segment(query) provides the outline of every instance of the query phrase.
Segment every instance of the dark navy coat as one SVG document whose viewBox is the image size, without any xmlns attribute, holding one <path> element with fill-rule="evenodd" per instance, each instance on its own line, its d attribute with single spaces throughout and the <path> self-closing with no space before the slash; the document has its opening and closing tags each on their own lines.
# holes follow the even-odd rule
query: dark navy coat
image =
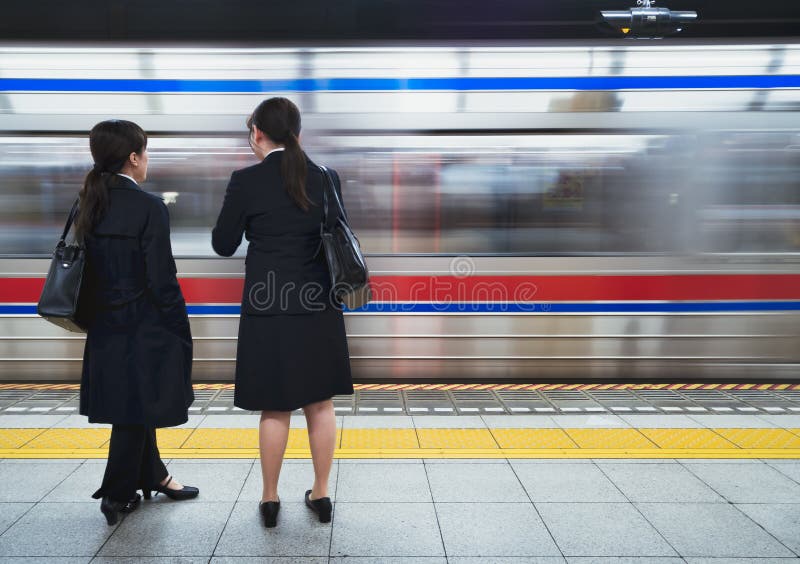
<svg viewBox="0 0 800 564">
<path fill-rule="evenodd" d="M 85 238 L 87 262 L 84 275 L 85 283 L 80 300 L 88 328 L 85 346 L 80 395 L 80 413 L 87 416 L 92 423 L 131 424 L 164 427 L 182 424 L 188 420 L 188 408 L 194 398 L 191 385 L 192 341 L 185 301 L 176 277 L 176 268 L 171 249 L 168 210 L 161 198 L 143 191 L 136 183 L 122 176 L 108 176 L 110 204 L 106 215 Z"/>
<path fill-rule="evenodd" d="M 253 166 L 233 172 L 227 188 L 223 204 L 212 234 L 212 245 L 216 253 L 223 256 L 231 256 L 239 246 L 244 234 L 249 242 L 245 264 L 245 280 L 242 301 L 242 313 L 250 315 L 305 314 L 330 308 L 342 309 L 339 302 L 331 296 L 330 274 L 321 243 L 320 230 L 323 214 L 323 176 L 317 165 L 307 158 L 308 171 L 306 185 L 307 196 L 313 203 L 308 211 L 304 211 L 295 204 L 286 191 L 281 175 L 282 151 L 275 151 Z M 337 192 L 341 200 L 340 182 L 336 171 L 329 169 Z M 337 212 L 334 201 L 329 200 L 329 212 L 335 216 Z"/>
</svg>

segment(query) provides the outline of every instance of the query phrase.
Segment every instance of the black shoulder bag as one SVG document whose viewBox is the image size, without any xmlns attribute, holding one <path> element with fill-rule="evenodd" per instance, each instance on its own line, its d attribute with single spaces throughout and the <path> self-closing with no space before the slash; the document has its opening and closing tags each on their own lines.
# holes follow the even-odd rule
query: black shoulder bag
<svg viewBox="0 0 800 564">
<path fill-rule="evenodd" d="M 85 261 L 85 246 L 78 243 L 67 245 L 65 241 L 78 209 L 79 200 L 77 198 L 70 212 L 61 237 L 55 249 L 46 280 L 37 307 L 38 314 L 45 319 L 69 331 L 86 333 L 86 329 L 78 319 L 79 298 L 82 284 Z"/>
<path fill-rule="evenodd" d="M 347 217 L 329 172 L 324 166 L 320 166 L 325 182 L 323 189 L 324 214 L 320 232 L 323 246 L 329 269 L 334 292 L 337 298 L 351 310 L 358 309 L 370 301 L 372 297 L 369 282 L 368 269 L 357 238 L 349 226 Z M 328 190 L 333 193 L 337 213 L 332 217 L 328 212 Z"/>
</svg>

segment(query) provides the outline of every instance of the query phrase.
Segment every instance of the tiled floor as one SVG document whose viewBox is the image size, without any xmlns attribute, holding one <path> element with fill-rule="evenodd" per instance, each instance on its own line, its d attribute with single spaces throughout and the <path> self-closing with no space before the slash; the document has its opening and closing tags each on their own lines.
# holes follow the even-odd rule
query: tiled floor
<svg viewBox="0 0 800 564">
<path fill-rule="evenodd" d="M 171 460 L 167 466 L 181 481 L 200 487 L 198 499 L 176 503 L 159 495 L 113 527 L 107 526 L 91 494 L 102 479 L 103 460 L 3 460 L 0 466 L 0 562 L 30 562 L 412 562 L 519 562 L 637 562 L 644 564 L 663 562 L 800 562 L 800 461 L 612 460 L 419 460 L 334 460 L 329 489 L 335 506 L 332 524 L 320 524 L 302 502 L 304 490 L 311 486 L 314 471 L 309 460 L 286 460 L 278 489 L 282 504 L 278 527 L 266 530 L 260 523 L 257 507 L 261 487 L 260 466 L 257 460 Z"/>
</svg>

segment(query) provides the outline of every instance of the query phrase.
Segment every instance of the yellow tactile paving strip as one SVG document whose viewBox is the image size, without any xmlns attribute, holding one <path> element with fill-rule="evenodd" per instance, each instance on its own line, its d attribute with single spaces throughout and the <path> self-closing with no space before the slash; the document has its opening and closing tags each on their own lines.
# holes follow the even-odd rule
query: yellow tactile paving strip
<svg viewBox="0 0 800 564">
<path fill-rule="evenodd" d="M 410 429 L 337 429 L 336 458 L 800 458 L 800 428 L 783 429 L 775 428 L 503 428 L 478 429 L 444 428 Z M 110 431 L 106 428 L 24 428 L 20 429 L 0 429 L 0 458 L 102 458 L 106 456 Z M 258 456 L 258 431 L 254 428 L 201 428 L 197 429 L 158 429 L 160 451 L 164 458 L 254 458 Z M 286 458 L 310 458 L 307 430 L 291 428 L 286 453 Z"/>
<path fill-rule="evenodd" d="M 600 383 L 583 383 L 579 384 L 563 383 L 514 384 L 488 383 L 457 383 L 453 384 L 431 383 L 414 384 L 402 383 L 383 383 L 354 384 L 354 390 L 438 390 L 443 391 L 484 390 L 507 390 L 514 391 L 539 390 L 543 391 L 558 390 L 714 390 L 800 390 L 800 383 L 719 383 L 616 383 L 612 384 Z M 71 383 L 1 383 L 0 390 L 79 390 L 79 384 Z M 234 383 L 203 383 L 193 385 L 195 390 L 234 390 Z"/>
</svg>

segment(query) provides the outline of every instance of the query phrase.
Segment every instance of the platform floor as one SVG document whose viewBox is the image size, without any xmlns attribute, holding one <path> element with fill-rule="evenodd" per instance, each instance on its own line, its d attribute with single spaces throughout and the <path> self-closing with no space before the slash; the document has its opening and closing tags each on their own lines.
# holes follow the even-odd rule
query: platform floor
<svg viewBox="0 0 800 564">
<path fill-rule="evenodd" d="M 0 416 L 0 562 L 68 562 L 413 563 L 709 563 L 800 563 L 800 414 L 759 409 L 755 412 L 561 412 L 393 415 L 378 412 L 337 416 L 339 441 L 329 486 L 334 505 L 333 522 L 321 525 L 302 501 L 314 478 L 303 415 L 292 415 L 292 434 L 278 489 L 283 504 L 276 529 L 265 529 L 259 520 L 260 476 L 256 438 L 257 414 L 232 410 L 194 414 L 184 427 L 159 430 L 162 454 L 175 477 L 202 490 L 198 499 L 176 503 L 160 495 L 109 528 L 91 495 L 101 481 L 109 429 L 68 411 L 4 411 Z"/>
</svg>

